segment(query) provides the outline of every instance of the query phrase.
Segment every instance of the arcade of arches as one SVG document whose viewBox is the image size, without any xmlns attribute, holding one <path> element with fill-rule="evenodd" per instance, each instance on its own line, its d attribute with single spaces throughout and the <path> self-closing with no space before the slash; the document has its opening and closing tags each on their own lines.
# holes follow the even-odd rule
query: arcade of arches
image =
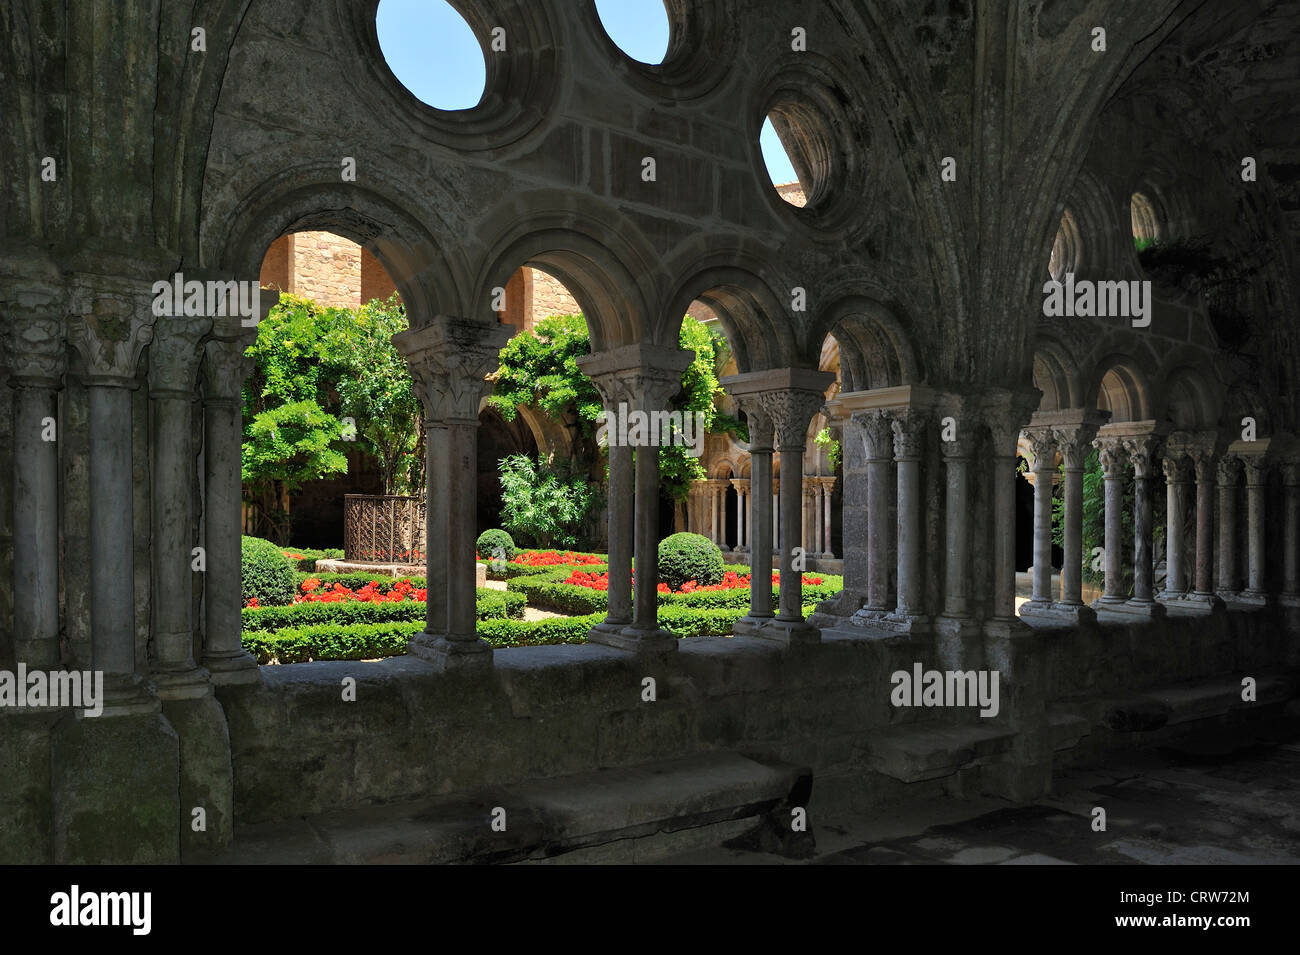
<svg viewBox="0 0 1300 955">
<path fill-rule="evenodd" d="M 370 0 L 259 0 L 201 5 L 207 50 L 190 51 L 190 6 L 123 0 L 113 20 L 45 15 L 42 0 L 19 0 L 0 46 L 3 123 L 0 268 L 0 669 L 95 669 L 106 676 L 103 717 L 0 708 L 0 861 L 160 862 L 241 850 L 244 828 L 460 795 L 670 764 L 686 788 L 661 816 L 604 821 L 609 831 L 710 825 L 745 814 L 690 789 L 724 766 L 765 809 L 797 798 L 819 820 L 924 796 L 1041 798 L 1059 769 L 1160 740 L 1189 720 L 1242 721 L 1292 701 L 1300 657 L 1300 476 L 1296 248 L 1300 209 L 1296 12 L 1282 0 L 1096 0 L 1083 6 L 1033 2 L 919 5 L 833 0 L 797 7 L 775 0 L 672 2 L 674 38 L 661 65 L 631 62 L 607 39 L 588 0 L 454 0 L 487 51 L 498 23 L 510 39 L 487 59 L 487 87 L 479 106 L 447 113 L 419 103 L 384 65 Z M 411 322 L 393 341 L 408 361 L 425 416 L 430 503 L 427 626 L 401 658 L 259 667 L 240 644 L 240 393 L 250 329 L 239 315 L 155 315 L 153 286 L 160 278 L 259 284 L 269 249 L 288 266 L 302 235 L 340 235 L 360 245 L 358 297 L 388 275 Z M 492 650 L 476 633 L 474 558 L 480 413 L 499 350 L 526 319 L 492 312 L 493 290 L 521 280 L 523 267 L 560 281 L 589 321 L 593 353 L 580 363 L 609 407 L 666 408 L 690 356 L 677 346 L 680 318 L 698 301 L 715 316 L 735 355 L 724 400 L 749 422 L 748 445 L 710 444 L 708 479 L 691 494 L 690 528 L 752 553 L 777 553 L 779 594 L 756 575 L 749 612 L 731 637 L 677 639 L 659 627 L 657 453 L 610 448 L 608 494 L 609 611 L 583 645 Z M 1000 709 L 892 707 L 890 673 L 918 667 L 999 673 Z M 1044 283 L 1053 279 L 1148 288 L 1146 317 L 1044 317 Z M 794 159 L 804 205 L 785 201 L 764 173 L 757 131 L 770 112 Z M 795 548 L 843 562 L 844 590 L 805 618 Z M 1032 482 L 1033 592 L 1016 610 L 1017 486 L 1022 459 Z M 1104 541 L 1084 554 L 1090 452 L 1103 469 Z M 825 425 L 843 442 L 838 476 L 810 440 Z M 351 860 L 342 838 L 313 844 L 316 859 Z M 102 77 L 47 65 L 132 64 Z M 1053 511 L 1059 507 L 1063 566 L 1052 575 Z M 1096 563 L 1105 591 L 1086 603 L 1082 581 Z M 338 702 L 342 679 L 356 679 L 357 703 Z M 1095 24 L 1106 24 L 1106 52 L 1090 49 Z M 647 675 L 661 688 L 653 705 L 640 698 Z M 113 123 L 82 121 L 113 101 Z M 791 27 L 806 29 L 807 50 L 791 49 Z"/>
</svg>

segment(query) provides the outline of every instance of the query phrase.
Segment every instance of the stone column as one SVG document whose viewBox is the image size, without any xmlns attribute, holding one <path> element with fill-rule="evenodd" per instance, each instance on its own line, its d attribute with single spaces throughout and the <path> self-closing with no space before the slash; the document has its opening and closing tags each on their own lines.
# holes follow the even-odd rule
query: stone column
<svg viewBox="0 0 1300 955">
<path fill-rule="evenodd" d="M 1186 457 L 1181 451 L 1170 451 L 1163 457 L 1162 466 L 1166 479 L 1166 583 L 1160 599 L 1174 599 L 1182 597 L 1188 589 L 1183 562 L 1184 551 L 1183 528 L 1185 519 L 1184 504 L 1191 477 Z"/>
<path fill-rule="evenodd" d="M 943 609 L 938 622 L 940 631 L 952 637 L 961 637 L 973 624 L 970 607 L 971 563 L 971 502 L 969 496 L 969 469 L 975 442 L 973 418 L 969 413 L 959 410 L 953 414 L 955 435 L 952 439 L 940 441 L 945 473 L 944 533 L 945 547 Z M 954 663 L 961 662 L 962 651 L 960 647 L 949 647 L 946 653 Z"/>
<path fill-rule="evenodd" d="M 749 613 L 735 623 L 733 631 L 736 635 L 752 635 L 773 619 L 771 570 L 771 555 L 773 547 L 773 516 L 767 490 L 771 485 L 773 442 L 774 438 L 772 420 L 758 400 L 751 398 L 741 404 L 748 420 L 751 463 L 750 491 L 751 599 Z"/>
<path fill-rule="evenodd" d="M 601 637 L 616 636 L 632 623 L 632 566 L 634 535 L 633 511 L 634 493 L 634 453 L 632 447 L 614 439 L 608 446 L 609 478 L 607 498 L 608 536 L 608 603 L 606 619 L 594 627 L 589 636 L 591 642 L 601 642 Z M 608 373 L 592 378 L 603 399 L 607 414 L 611 421 L 620 403 L 625 406 L 630 397 L 620 375 Z M 697 510 L 703 511 L 702 505 L 709 492 L 707 483 L 691 487 Z M 703 515 L 696 513 L 694 523 L 701 529 Z"/>
<path fill-rule="evenodd" d="M 241 645 L 242 580 L 241 575 L 242 501 L 242 385 L 252 363 L 242 356 L 256 335 L 255 329 L 244 328 L 238 318 L 216 318 L 211 338 L 204 346 L 203 370 L 204 392 L 204 541 L 207 565 L 204 580 L 205 643 L 202 663 L 215 684 L 255 683 L 260 677 L 255 659 Z"/>
<path fill-rule="evenodd" d="M 722 510 L 719 499 L 720 493 L 716 479 L 709 483 L 711 522 L 711 540 L 721 548 L 722 542 L 721 524 Z"/>
<path fill-rule="evenodd" d="M 64 334 L 62 311 L 36 312 L 14 309 L 9 312 L 10 387 L 15 389 L 13 412 L 13 615 L 15 663 L 25 663 L 30 669 L 53 670 L 60 665 L 59 628 L 59 516 L 58 395 L 65 369 Z"/>
<path fill-rule="evenodd" d="M 1063 459 L 1064 480 L 1063 485 L 1063 551 L 1062 584 L 1060 599 L 1055 609 L 1082 621 L 1095 619 L 1095 613 L 1084 604 L 1082 597 L 1082 568 L 1084 557 L 1082 549 L 1082 518 L 1083 472 L 1090 445 L 1098 427 L 1093 422 L 1057 429 L 1058 447 Z"/>
<path fill-rule="evenodd" d="M 1264 575 L 1266 533 L 1265 516 L 1265 497 L 1268 465 L 1262 454 L 1242 454 L 1241 459 L 1245 470 L 1247 501 L 1247 587 L 1239 597 L 1257 605 L 1265 604 L 1268 597 Z"/>
<path fill-rule="evenodd" d="M 136 376 L 140 355 L 152 338 L 154 321 L 149 296 L 125 289 L 91 293 L 82 304 L 87 308 L 72 317 L 67 338 L 81 355 L 89 400 L 90 470 L 90 509 L 92 668 L 104 672 L 104 716 L 159 712 L 160 706 L 157 696 L 136 669 L 134 568 L 132 392 L 139 385 Z"/>
<path fill-rule="evenodd" d="M 862 610 L 868 615 L 878 617 L 888 612 L 890 547 L 893 529 L 889 517 L 889 503 L 896 484 L 892 472 L 894 445 L 890 414 L 884 410 L 854 413 L 851 420 L 861 431 L 864 437 L 867 485 L 867 601 Z"/>
<path fill-rule="evenodd" d="M 992 394 L 984 403 L 983 412 L 991 443 L 992 494 L 993 596 L 989 619 L 985 625 L 986 633 L 992 637 L 1009 637 L 1028 630 L 1016 615 L 1015 594 L 1016 491 L 1019 474 L 1017 467 L 1018 446 L 1022 427 L 1041 399 L 1037 393 L 1021 395 L 1005 392 Z"/>
<path fill-rule="evenodd" d="M 491 387 L 484 377 L 497 368 L 499 352 L 513 332 L 513 327 L 439 315 L 426 324 L 395 335 L 392 341 L 410 364 L 414 390 L 425 411 L 432 468 L 428 473 L 427 518 L 431 533 L 425 566 L 432 571 L 440 561 L 445 567 L 446 629 L 427 630 L 413 637 L 408 651 L 440 670 L 492 667 L 492 649 L 477 633 L 475 544 L 476 532 L 477 435 L 479 406 Z M 430 604 L 426 626 L 439 627 L 441 614 Z M 442 590 L 441 583 L 426 579 L 426 596 Z M 441 540 L 433 540 L 433 532 L 445 519 L 446 536 Z M 445 425 L 445 443 L 437 429 Z"/>
<path fill-rule="evenodd" d="M 763 393 L 761 400 L 773 423 L 776 437 L 776 448 L 781 454 L 782 475 L 779 495 L 781 532 L 779 609 L 776 618 L 756 635 L 788 643 L 820 641 L 820 631 L 805 622 L 802 612 L 802 569 L 795 569 L 794 545 L 803 539 L 803 510 L 804 486 L 802 470 L 808 427 L 813 417 L 823 407 L 825 400 L 824 388 L 830 383 L 824 373 L 796 373 L 795 381 L 806 382 Z"/>
<path fill-rule="evenodd" d="M 1237 484 L 1242 468 L 1241 462 L 1235 457 L 1224 457 L 1219 463 L 1218 469 L 1219 501 L 1219 542 L 1218 593 L 1224 597 L 1235 596 L 1238 587 L 1236 542 L 1237 532 Z"/>
<path fill-rule="evenodd" d="M 1034 459 L 1030 468 L 1034 495 L 1033 556 L 1032 598 L 1020 608 L 1022 614 L 1050 610 L 1054 602 L 1051 585 L 1052 567 L 1052 501 L 1053 479 L 1056 472 L 1057 435 L 1052 428 L 1039 427 L 1025 429 L 1024 434 Z"/>
<path fill-rule="evenodd" d="M 1126 447 L 1134 469 L 1135 489 L 1134 591 L 1129 607 L 1139 613 L 1157 616 L 1163 614 L 1165 608 L 1154 601 L 1153 575 L 1154 571 L 1152 502 L 1151 479 L 1156 463 L 1160 440 L 1154 434 L 1126 439 Z"/>
<path fill-rule="evenodd" d="M 891 423 L 894 433 L 894 454 L 897 482 L 897 607 L 885 618 L 899 629 L 920 633 L 927 625 L 923 608 L 924 590 L 922 578 L 922 566 L 924 530 L 921 513 L 922 497 L 920 478 L 920 466 L 924 445 L 924 430 L 929 417 L 914 408 L 895 412 Z"/>
<path fill-rule="evenodd" d="M 773 478 L 773 487 L 771 515 L 774 530 L 773 539 L 773 553 L 775 554 L 781 545 L 782 541 L 779 517 L 779 499 L 780 483 L 779 479 Z"/>
<path fill-rule="evenodd" d="M 196 664 L 194 657 L 193 580 L 194 541 L 192 535 L 195 458 L 192 443 L 193 412 L 198 367 L 204 352 L 200 342 L 213 326 L 211 317 L 165 317 L 157 324 L 149 355 L 149 381 L 153 412 L 152 446 L 153 450 L 152 549 L 152 626 L 155 658 L 152 665 L 152 676 L 160 697 L 165 700 L 210 697 L 212 690 L 208 672 Z"/>
<path fill-rule="evenodd" d="M 746 532 L 745 503 L 748 481 L 733 479 L 731 483 L 736 492 L 736 518 L 737 534 L 735 552 L 741 552 L 746 549 Z"/>
<path fill-rule="evenodd" d="M 1129 596 L 1122 590 L 1122 528 L 1123 482 L 1126 472 L 1127 456 L 1121 439 L 1107 436 L 1095 439 L 1094 444 L 1100 451 L 1099 457 L 1103 471 L 1105 494 L 1105 534 L 1104 553 L 1105 585 L 1104 594 L 1093 604 L 1098 609 L 1112 610 L 1125 603 Z"/>
<path fill-rule="evenodd" d="M 822 488 L 823 511 L 822 515 L 823 527 L 823 545 L 822 552 L 823 556 L 834 560 L 832 526 L 832 503 L 835 477 L 823 478 Z"/>
<path fill-rule="evenodd" d="M 1212 451 L 1205 449 L 1193 452 L 1197 497 L 1197 514 L 1194 598 L 1197 603 L 1210 607 L 1222 607 L 1222 601 L 1215 595 L 1213 573 L 1214 562 L 1213 497 L 1215 486 L 1215 459 Z"/>
<path fill-rule="evenodd" d="M 618 634 L 592 633 L 591 640 L 640 653 L 676 652 L 677 639 L 657 625 L 659 473 L 658 443 L 635 448 L 634 555 L 633 620 Z M 667 410 L 669 400 L 681 390 L 681 374 L 694 358 L 694 353 L 671 347 L 648 345 L 631 345 L 585 357 L 579 364 L 588 375 L 609 374 L 620 376 L 630 398 L 629 405 L 633 410 L 648 413 Z"/>
<path fill-rule="evenodd" d="M 1282 531 L 1284 555 L 1284 580 L 1281 603 L 1290 606 L 1300 605 L 1300 462 L 1286 460 L 1281 467 L 1284 490 L 1284 521 Z"/>
</svg>

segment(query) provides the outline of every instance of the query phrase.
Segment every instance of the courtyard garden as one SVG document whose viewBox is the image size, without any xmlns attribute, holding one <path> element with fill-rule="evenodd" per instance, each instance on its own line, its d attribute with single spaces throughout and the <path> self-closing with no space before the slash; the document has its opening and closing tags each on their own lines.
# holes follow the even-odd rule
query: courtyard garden
<svg viewBox="0 0 1300 955">
<path fill-rule="evenodd" d="M 262 664 L 322 660 L 369 660 L 405 654 L 409 639 L 426 628 L 426 590 L 422 576 L 385 577 L 369 573 L 316 573 L 315 561 L 335 556 L 338 552 L 288 548 L 248 536 L 243 540 L 242 644 Z M 516 549 L 506 532 L 491 529 L 479 538 L 479 559 L 487 568 L 488 586 L 477 589 L 477 633 L 495 648 L 586 642 L 589 630 L 604 619 L 608 609 L 608 566 L 605 554 L 552 549 Z M 717 546 L 696 534 L 674 534 L 659 547 L 658 619 L 660 627 L 680 638 L 731 635 L 734 623 L 749 611 L 751 567 L 725 563 Z M 802 574 L 804 614 L 842 589 L 842 577 L 819 573 Z M 772 573 L 774 605 L 779 588 L 776 572 Z"/>
</svg>

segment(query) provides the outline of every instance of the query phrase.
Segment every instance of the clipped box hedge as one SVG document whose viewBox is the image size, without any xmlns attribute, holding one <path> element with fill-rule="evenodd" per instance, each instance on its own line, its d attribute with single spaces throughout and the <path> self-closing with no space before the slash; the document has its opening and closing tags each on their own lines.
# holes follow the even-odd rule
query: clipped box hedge
<svg viewBox="0 0 1300 955">
<path fill-rule="evenodd" d="M 275 631 L 245 631 L 242 636 L 243 646 L 261 663 L 289 663 L 316 660 L 364 660 L 405 654 L 410 638 L 424 629 L 424 621 L 392 620 L 366 624 L 322 624 L 288 627 Z M 476 630 L 494 648 L 586 642 L 588 631 L 604 619 L 604 613 L 529 621 L 513 619 L 481 619 Z M 681 638 L 700 636 L 722 636 L 730 634 L 736 620 L 745 615 L 738 609 L 705 609 L 666 605 L 659 610 L 660 627 Z M 811 604 L 802 609 L 806 616 L 815 610 Z"/>
<path fill-rule="evenodd" d="M 241 629 L 246 632 L 261 632 L 323 624 L 345 626 L 397 622 L 425 622 L 427 607 L 426 602 L 409 600 L 389 603 L 375 603 L 358 601 L 326 602 L 311 602 L 275 607 L 244 608 L 241 613 L 242 621 Z M 523 617 L 526 602 L 523 595 L 488 589 L 478 589 L 476 595 L 476 611 L 479 620 Z"/>
</svg>

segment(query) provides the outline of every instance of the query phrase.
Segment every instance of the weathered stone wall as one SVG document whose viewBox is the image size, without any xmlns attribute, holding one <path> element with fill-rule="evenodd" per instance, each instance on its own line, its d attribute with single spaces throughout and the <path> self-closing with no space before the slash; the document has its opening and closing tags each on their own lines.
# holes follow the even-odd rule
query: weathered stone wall
<svg viewBox="0 0 1300 955">
<path fill-rule="evenodd" d="M 362 266 L 362 247 L 328 232 L 299 232 L 294 235 L 293 250 L 293 293 L 327 305 L 356 308 L 361 304 Z"/>
</svg>

